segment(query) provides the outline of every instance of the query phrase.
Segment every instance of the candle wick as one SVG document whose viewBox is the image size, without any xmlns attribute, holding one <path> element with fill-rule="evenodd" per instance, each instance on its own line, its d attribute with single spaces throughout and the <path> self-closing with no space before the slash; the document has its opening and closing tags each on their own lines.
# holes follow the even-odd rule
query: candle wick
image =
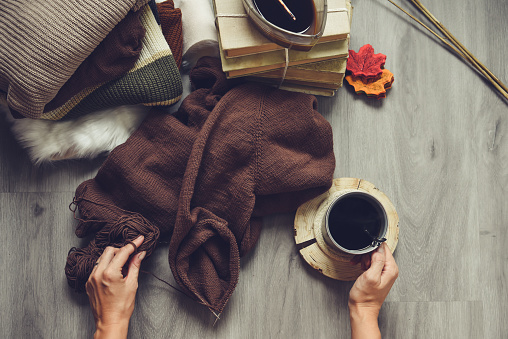
<svg viewBox="0 0 508 339">
<path fill-rule="evenodd" d="M 296 18 L 290 10 L 283 1 L 284 0 L 278 0 L 279 2 L 284 8 L 294 21 L 296 21 Z"/>
</svg>

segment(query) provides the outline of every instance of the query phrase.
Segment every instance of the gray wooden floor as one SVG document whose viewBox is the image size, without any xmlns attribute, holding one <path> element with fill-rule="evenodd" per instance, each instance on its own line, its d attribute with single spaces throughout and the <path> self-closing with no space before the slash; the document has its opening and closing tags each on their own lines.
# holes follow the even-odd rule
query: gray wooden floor
<svg viewBox="0 0 508 339">
<path fill-rule="evenodd" d="M 356 96 L 350 88 L 342 88 L 335 97 L 320 99 L 320 111 L 333 125 L 337 163 L 336 177 L 358 177 L 370 181 L 388 195 L 396 207 L 400 218 L 400 240 L 395 256 L 400 268 L 400 275 L 379 315 L 384 338 L 508 338 L 508 231 L 508 102 L 500 98 L 477 74 L 386 1 L 355 0 L 351 44 L 354 50 L 369 42 L 377 51 L 387 55 L 386 68 L 395 74 L 395 82 L 386 99 L 378 101 Z M 34 169 L 24 152 L 15 141 L 3 122 L 0 126 L 0 315 L 0 338 L 91 338 L 93 331 L 93 321 L 85 295 L 77 295 L 68 288 L 63 271 L 68 248 L 82 244 L 73 233 L 74 223 L 68 205 L 78 184 L 94 175 L 103 160 L 66 162 Z M 208 311 L 148 276 L 141 276 L 136 309 L 131 323 L 130 338 L 347 338 L 349 334 L 347 299 L 351 283 L 333 281 L 314 272 L 299 256 L 292 237 L 293 214 L 269 217 L 256 249 L 243 260 L 239 284 L 218 324 L 212 328 L 213 318 Z M 433 14 L 504 82 L 508 83 L 507 55 L 508 51 L 508 3 L 504 0 L 478 1 L 472 0 L 452 1 L 422 0 Z M 144 264 L 144 268 L 166 279 L 172 280 L 166 257 L 168 249 L 160 248 Z"/>
</svg>

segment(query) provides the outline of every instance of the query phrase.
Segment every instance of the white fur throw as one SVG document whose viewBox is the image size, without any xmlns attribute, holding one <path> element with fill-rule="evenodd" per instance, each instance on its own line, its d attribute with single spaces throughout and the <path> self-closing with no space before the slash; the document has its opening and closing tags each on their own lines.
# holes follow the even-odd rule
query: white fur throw
<svg viewBox="0 0 508 339">
<path fill-rule="evenodd" d="M 136 130 L 145 117 L 150 108 L 145 106 L 122 106 L 89 114 L 73 120 L 61 121 L 55 121 L 24 119 L 13 119 L 7 107 L 2 105 L 0 109 L 11 126 L 13 134 L 22 147 L 26 148 L 31 159 L 34 164 L 40 164 L 44 162 L 69 159 L 84 158 L 93 158 L 99 155 L 110 151 L 127 140 L 130 135 Z"/>
</svg>

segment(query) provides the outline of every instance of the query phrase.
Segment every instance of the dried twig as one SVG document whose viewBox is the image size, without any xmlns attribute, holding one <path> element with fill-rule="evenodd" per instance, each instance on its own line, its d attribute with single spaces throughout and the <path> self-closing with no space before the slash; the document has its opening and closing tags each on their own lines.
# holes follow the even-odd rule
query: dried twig
<svg viewBox="0 0 508 339">
<path fill-rule="evenodd" d="M 423 6 L 419 0 L 409 0 L 445 37 L 439 35 L 431 29 L 391 0 L 387 0 L 429 31 L 461 57 L 468 62 L 484 76 L 507 100 L 508 98 L 508 88 L 484 65 L 451 34 L 446 27 L 442 24 Z"/>
</svg>

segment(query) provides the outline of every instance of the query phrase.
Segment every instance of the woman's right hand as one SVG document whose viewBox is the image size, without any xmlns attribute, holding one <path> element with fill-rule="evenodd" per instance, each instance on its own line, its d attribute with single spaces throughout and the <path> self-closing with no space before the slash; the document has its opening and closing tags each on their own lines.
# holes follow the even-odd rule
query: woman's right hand
<svg viewBox="0 0 508 339">
<path fill-rule="evenodd" d="M 370 258 L 370 267 L 357 279 L 350 292 L 349 299 L 349 305 L 352 334 L 352 338 L 380 338 L 379 330 L 377 320 L 381 306 L 398 276 L 398 267 L 387 244 L 383 243 L 372 254 Z"/>
<path fill-rule="evenodd" d="M 86 284 L 86 291 L 90 302 L 96 325 L 96 329 L 95 338 L 126 338 L 128 329 L 129 321 L 134 309 L 135 298 L 138 285 L 138 278 L 141 262 L 145 256 L 146 252 L 142 252 L 134 255 L 135 247 L 139 247 L 143 243 L 144 237 L 140 236 L 133 241 L 134 246 L 130 243 L 120 248 L 107 247 L 97 262 Z"/>
</svg>

